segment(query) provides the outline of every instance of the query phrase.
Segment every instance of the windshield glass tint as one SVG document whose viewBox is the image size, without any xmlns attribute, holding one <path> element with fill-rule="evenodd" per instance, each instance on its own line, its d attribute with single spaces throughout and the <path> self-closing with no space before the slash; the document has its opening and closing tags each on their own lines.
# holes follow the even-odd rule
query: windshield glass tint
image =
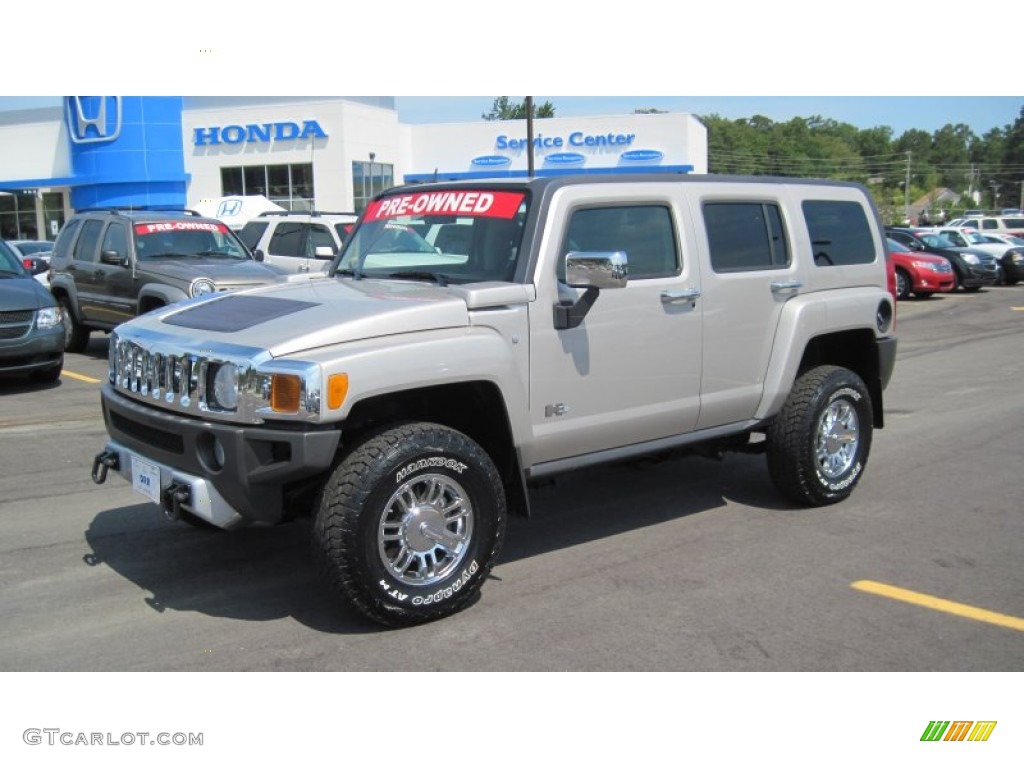
<svg viewBox="0 0 1024 768">
<path fill-rule="evenodd" d="M 439 277 L 448 282 L 510 281 L 514 275 L 528 203 L 526 193 L 482 190 L 450 190 L 415 192 L 387 197 L 369 204 L 362 221 L 344 250 L 337 268 L 368 277 Z"/>
<path fill-rule="evenodd" d="M 191 257 L 237 259 L 250 259 L 249 253 L 237 238 L 232 234 L 227 226 L 219 222 L 168 221 L 134 225 L 134 233 L 137 256 L 143 259 L 165 257 Z"/>
<path fill-rule="evenodd" d="M 24 270 L 19 260 L 16 256 L 4 242 L 0 239 L 0 272 L 19 274 L 24 274 Z"/>
</svg>

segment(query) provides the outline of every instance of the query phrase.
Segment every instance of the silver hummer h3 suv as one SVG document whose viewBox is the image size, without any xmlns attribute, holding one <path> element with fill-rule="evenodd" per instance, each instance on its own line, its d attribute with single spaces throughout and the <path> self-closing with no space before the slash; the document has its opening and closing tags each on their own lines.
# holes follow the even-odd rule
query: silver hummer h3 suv
<svg viewBox="0 0 1024 768">
<path fill-rule="evenodd" d="M 647 174 L 598 178 L 586 176 L 441 183 L 391 189 L 373 199 L 329 271 L 303 280 L 190 300 L 120 325 L 112 335 L 102 406 L 110 441 L 93 462 L 94 481 L 114 470 L 174 519 L 225 528 L 312 515 L 314 548 L 324 575 L 353 606 L 380 623 L 404 626 L 452 614 L 474 598 L 499 554 L 508 514 L 528 514 L 531 482 L 577 468 L 676 449 L 765 451 L 770 476 L 781 493 L 801 505 L 826 505 L 847 498 L 863 475 L 895 357 L 894 306 L 882 227 L 867 192 L 859 185 L 808 180 Z"/>
</svg>

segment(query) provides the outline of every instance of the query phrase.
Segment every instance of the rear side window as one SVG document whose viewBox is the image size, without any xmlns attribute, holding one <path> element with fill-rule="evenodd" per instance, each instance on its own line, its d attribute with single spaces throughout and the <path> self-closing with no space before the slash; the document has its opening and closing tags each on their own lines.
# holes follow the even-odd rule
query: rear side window
<svg viewBox="0 0 1024 768">
<path fill-rule="evenodd" d="M 874 243 L 868 221 L 863 208 L 859 203 L 848 201 L 820 201 L 808 200 L 801 203 L 812 245 L 815 266 L 823 267 L 873 263 L 876 257 Z"/>
<path fill-rule="evenodd" d="M 103 222 L 99 220 L 91 219 L 83 224 L 81 234 L 76 242 L 74 252 L 74 259 L 80 261 L 96 261 L 98 257 L 97 252 L 97 246 L 100 234 L 103 227 Z"/>
<path fill-rule="evenodd" d="M 781 214 L 777 205 L 768 203 L 744 202 L 726 202 L 722 203 L 704 203 L 703 210 L 712 266 L 715 272 L 732 272 L 783 268 L 790 263 L 789 248 L 782 225 Z"/>
<path fill-rule="evenodd" d="M 255 249 L 268 226 L 268 222 L 262 221 L 252 221 L 245 224 L 242 229 L 238 232 L 238 236 L 250 251 Z"/>
<path fill-rule="evenodd" d="M 678 275 L 680 271 L 678 255 L 670 211 L 665 206 L 623 206 L 579 209 L 572 214 L 562 252 L 563 256 L 570 252 L 608 252 L 623 251 L 627 254 L 630 279 L 664 277 Z M 564 280 L 564 258 L 559 261 L 559 278 Z"/>
</svg>

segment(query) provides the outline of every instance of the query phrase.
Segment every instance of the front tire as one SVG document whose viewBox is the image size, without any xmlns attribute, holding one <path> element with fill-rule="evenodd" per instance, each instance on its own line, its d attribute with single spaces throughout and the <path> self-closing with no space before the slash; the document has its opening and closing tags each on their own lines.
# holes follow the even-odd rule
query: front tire
<svg viewBox="0 0 1024 768">
<path fill-rule="evenodd" d="M 781 493 L 799 504 L 821 506 L 838 502 L 848 497 L 860 480 L 869 455 L 873 428 L 873 411 L 869 392 L 858 374 L 842 367 L 826 365 L 810 369 L 798 378 L 782 410 L 773 421 L 767 433 L 767 459 L 771 479 Z"/>
<path fill-rule="evenodd" d="M 906 271 L 902 269 L 896 269 L 897 299 L 902 300 L 909 298 L 911 292 L 912 284 L 910 277 Z"/>
<path fill-rule="evenodd" d="M 502 482 L 492 460 L 481 447 L 461 432 L 432 423 L 409 423 L 384 430 L 352 448 L 335 467 L 322 488 L 313 526 L 313 548 L 321 573 L 359 612 L 386 626 L 410 626 L 454 614 L 475 600 L 500 551 L 506 524 L 506 503 Z"/>
<path fill-rule="evenodd" d="M 88 344 L 90 334 L 90 330 L 77 322 L 71 309 L 69 301 L 65 296 L 58 301 L 64 325 L 65 339 L 64 351 L 74 353 L 82 352 Z"/>
</svg>

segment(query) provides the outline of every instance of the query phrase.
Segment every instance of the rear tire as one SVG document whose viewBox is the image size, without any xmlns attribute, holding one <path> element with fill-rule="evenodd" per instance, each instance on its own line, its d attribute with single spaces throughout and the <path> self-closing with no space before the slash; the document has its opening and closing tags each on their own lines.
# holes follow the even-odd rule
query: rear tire
<svg viewBox="0 0 1024 768">
<path fill-rule="evenodd" d="M 468 436 L 447 427 L 429 423 L 411 423 L 389 428 L 357 444 L 337 464 L 322 488 L 313 526 L 313 550 L 321 572 L 352 606 L 374 621 L 389 626 L 410 626 L 457 613 L 475 600 L 500 551 L 506 524 L 506 502 L 502 482 L 490 457 Z"/>
<path fill-rule="evenodd" d="M 873 411 L 869 392 L 860 377 L 852 371 L 838 366 L 825 365 L 810 369 L 798 378 L 781 412 L 776 416 L 767 433 L 767 459 L 771 479 L 781 493 L 801 505 L 821 506 L 838 502 L 848 497 L 860 480 L 869 455 L 873 428 Z"/>
</svg>

